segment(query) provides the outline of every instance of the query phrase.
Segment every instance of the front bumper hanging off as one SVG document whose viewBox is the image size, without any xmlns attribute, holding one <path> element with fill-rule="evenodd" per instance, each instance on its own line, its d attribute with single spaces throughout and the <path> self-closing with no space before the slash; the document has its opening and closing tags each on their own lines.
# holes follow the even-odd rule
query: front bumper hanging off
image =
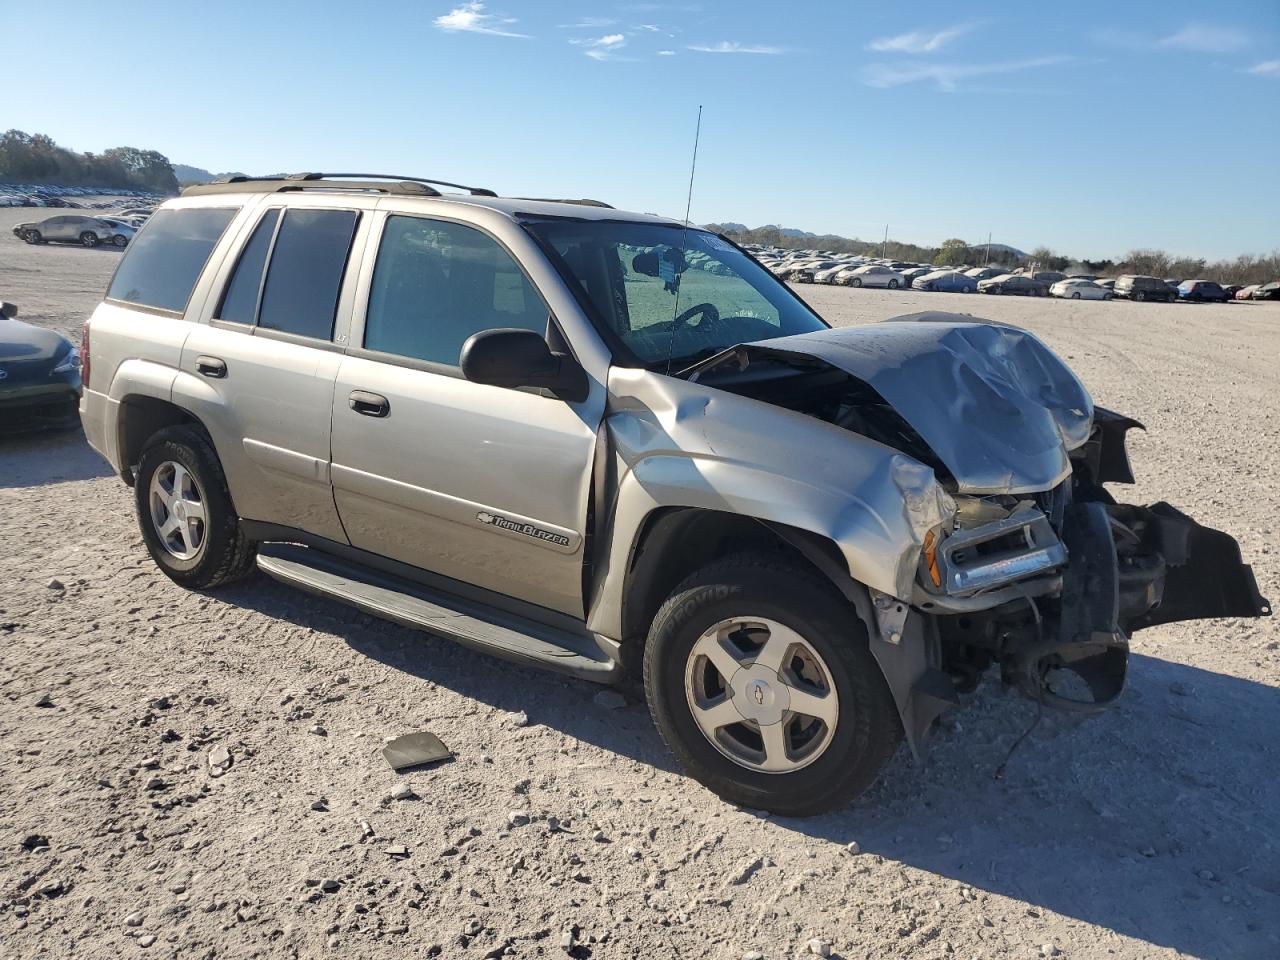
<svg viewBox="0 0 1280 960">
<path fill-rule="evenodd" d="M 1230 535 L 1202 526 L 1164 502 L 1148 507 L 1093 502 L 1073 504 L 1064 517 L 1061 536 L 1068 555 L 1056 617 L 1042 619 L 1036 610 L 1036 639 L 1016 645 L 1005 661 L 1005 677 L 1030 697 L 1051 706 L 1089 712 L 1105 709 L 1120 695 L 1124 685 L 1131 634 L 1157 624 L 1208 618 L 1270 616 L 1271 604 L 1260 595 L 1251 567 L 1242 562 L 1239 546 Z M 1088 687 L 1089 699 L 1059 693 L 1053 686 L 1053 673 L 1068 670 Z"/>
</svg>

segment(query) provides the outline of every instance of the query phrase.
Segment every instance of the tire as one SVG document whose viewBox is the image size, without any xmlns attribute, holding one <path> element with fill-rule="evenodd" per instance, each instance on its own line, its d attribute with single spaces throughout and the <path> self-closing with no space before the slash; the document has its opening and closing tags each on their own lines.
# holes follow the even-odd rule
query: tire
<svg viewBox="0 0 1280 960">
<path fill-rule="evenodd" d="M 825 580 L 783 558 L 756 553 L 733 556 L 699 571 L 677 587 L 653 619 L 643 660 L 645 692 L 655 724 L 670 749 L 693 777 L 729 802 L 788 816 L 808 816 L 846 803 L 869 788 L 902 739 L 901 723 L 888 687 L 868 647 L 865 628 L 853 609 Z M 714 744 L 695 716 L 697 670 L 711 671 L 706 658 L 693 652 L 716 627 L 736 619 L 757 623 L 764 620 L 793 632 L 802 643 L 787 648 L 787 663 L 803 665 L 802 655 L 817 654 L 826 692 L 822 702 L 833 695 L 834 723 L 827 724 L 783 711 L 781 725 L 768 724 L 770 729 L 789 731 L 781 757 L 785 771 L 768 773 L 732 758 L 733 750 Z M 750 678 L 740 679 L 739 698 L 754 690 L 755 703 L 775 706 L 775 692 L 792 683 L 761 667 L 774 686 Z M 731 737 L 744 736 L 765 743 L 749 725 L 732 720 L 718 728 Z M 792 752 L 815 748 L 810 758 L 793 760 Z M 757 661 L 747 652 L 740 667 L 755 669 Z M 813 739 L 798 745 L 814 729 Z M 717 705 L 725 707 L 723 691 Z"/>
<path fill-rule="evenodd" d="M 1139 291 L 1132 294 L 1132 299 L 1138 302 L 1144 302 L 1146 298 L 1146 293 Z"/>
<path fill-rule="evenodd" d="M 1170 295 L 1166 298 L 1168 303 L 1175 303 L 1177 299 L 1176 295 Z"/>
<path fill-rule="evenodd" d="M 1078 292 L 1072 294 L 1070 298 L 1074 300 L 1080 300 L 1082 295 Z"/>
<path fill-rule="evenodd" d="M 31 229 L 24 231 L 23 238 L 26 243 L 33 245 L 43 243 L 43 238 L 39 231 L 34 229 Z"/>
<path fill-rule="evenodd" d="M 888 289 L 897 289 L 899 285 L 898 281 L 895 279 L 890 279 L 888 283 Z"/>
<path fill-rule="evenodd" d="M 143 449 L 134 482 L 135 501 L 140 529 L 148 550 L 156 564 L 175 584 L 194 589 L 213 589 L 243 577 L 253 570 L 257 544 L 245 537 L 231 499 L 223 470 L 206 435 L 190 427 L 171 427 L 154 434 Z M 183 507 L 165 508 L 169 518 L 177 516 L 179 529 L 186 525 L 188 533 L 173 532 L 166 541 L 162 534 L 153 491 L 153 480 L 164 490 L 166 482 L 175 494 L 179 485 L 187 490 L 181 496 Z M 192 483 L 176 483 L 177 467 L 185 471 Z M 197 527 L 187 517 L 196 518 L 195 506 L 202 508 L 203 519 Z M 174 547 L 173 536 L 194 549 L 189 551 Z"/>
<path fill-rule="evenodd" d="M 80 241 L 83 246 L 91 248 L 98 246 L 100 241 L 97 235 L 91 231 L 84 231 L 80 236 Z"/>
<path fill-rule="evenodd" d="M 115 235 L 112 239 L 112 244 L 117 247 L 124 248 L 128 243 L 128 238 L 123 235 Z"/>
<path fill-rule="evenodd" d="M 1114 298 L 1114 294 L 1110 293 L 1105 293 L 1102 297 L 1102 301 L 1110 301 Z"/>
<path fill-rule="evenodd" d="M 851 286 L 859 288 L 862 287 L 862 282 L 861 278 L 855 278 L 850 279 L 849 283 Z"/>
</svg>

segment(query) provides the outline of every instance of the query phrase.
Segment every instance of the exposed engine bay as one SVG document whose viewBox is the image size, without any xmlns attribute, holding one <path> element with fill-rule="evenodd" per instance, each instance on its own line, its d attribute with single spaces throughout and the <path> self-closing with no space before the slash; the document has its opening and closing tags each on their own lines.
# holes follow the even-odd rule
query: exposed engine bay
<svg viewBox="0 0 1280 960">
<path fill-rule="evenodd" d="M 1124 687 L 1130 636 L 1148 626 L 1182 620 L 1271 615 L 1233 537 L 1198 524 L 1165 502 L 1143 507 L 1117 503 L 1104 485 L 1133 482 L 1124 436 L 1140 422 L 1093 405 L 1086 391 L 1061 360 L 1027 331 L 955 315 L 921 314 L 869 327 L 827 331 L 827 336 L 797 336 L 734 347 L 687 371 L 699 382 L 811 416 L 901 451 L 931 468 L 955 506 L 948 520 L 925 534 L 912 596 L 893 598 L 872 591 L 883 641 L 899 643 L 910 612 L 921 615 L 927 671 L 913 678 L 914 706 L 901 712 L 912 742 L 956 695 L 973 689 L 990 666 L 998 665 L 1002 680 L 1045 705 L 1084 712 L 1100 711 L 1115 701 Z"/>
</svg>

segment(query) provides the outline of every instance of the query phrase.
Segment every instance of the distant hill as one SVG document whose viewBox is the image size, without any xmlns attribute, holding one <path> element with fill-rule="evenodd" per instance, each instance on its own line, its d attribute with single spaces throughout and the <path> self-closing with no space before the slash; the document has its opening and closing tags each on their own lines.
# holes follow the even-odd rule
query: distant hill
<svg viewBox="0 0 1280 960">
<path fill-rule="evenodd" d="M 992 242 L 989 247 L 993 253 L 1006 253 L 1014 257 L 1021 258 L 1029 256 L 1026 252 L 1012 246 L 1005 244 Z M 981 249 L 985 250 L 987 246 L 986 241 L 969 244 L 974 249 Z"/>
<path fill-rule="evenodd" d="M 232 172 L 212 173 L 205 169 L 189 165 L 176 163 L 172 164 L 175 176 L 180 184 L 206 183 L 212 181 L 215 177 L 228 176 L 244 176 L 245 174 L 238 172 Z"/>
</svg>

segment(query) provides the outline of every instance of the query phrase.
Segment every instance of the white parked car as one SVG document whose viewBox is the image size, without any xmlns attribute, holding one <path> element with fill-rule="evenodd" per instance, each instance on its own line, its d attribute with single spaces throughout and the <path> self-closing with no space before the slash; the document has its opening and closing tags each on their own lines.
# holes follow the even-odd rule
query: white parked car
<svg viewBox="0 0 1280 960">
<path fill-rule="evenodd" d="M 885 287 L 891 289 L 896 289 L 903 285 L 903 278 L 900 274 L 884 266 L 869 265 L 852 269 L 838 275 L 837 282 L 854 287 Z"/>
<path fill-rule="evenodd" d="M 836 282 L 836 277 L 841 273 L 850 269 L 851 264 L 845 263 L 838 263 L 817 270 L 813 275 L 813 279 L 815 283 L 826 284 L 831 284 Z"/>
<path fill-rule="evenodd" d="M 1110 300 L 1114 297 L 1112 291 L 1092 281 L 1078 278 L 1068 278 L 1052 284 L 1049 291 L 1052 296 L 1060 298 L 1094 300 Z"/>
</svg>

